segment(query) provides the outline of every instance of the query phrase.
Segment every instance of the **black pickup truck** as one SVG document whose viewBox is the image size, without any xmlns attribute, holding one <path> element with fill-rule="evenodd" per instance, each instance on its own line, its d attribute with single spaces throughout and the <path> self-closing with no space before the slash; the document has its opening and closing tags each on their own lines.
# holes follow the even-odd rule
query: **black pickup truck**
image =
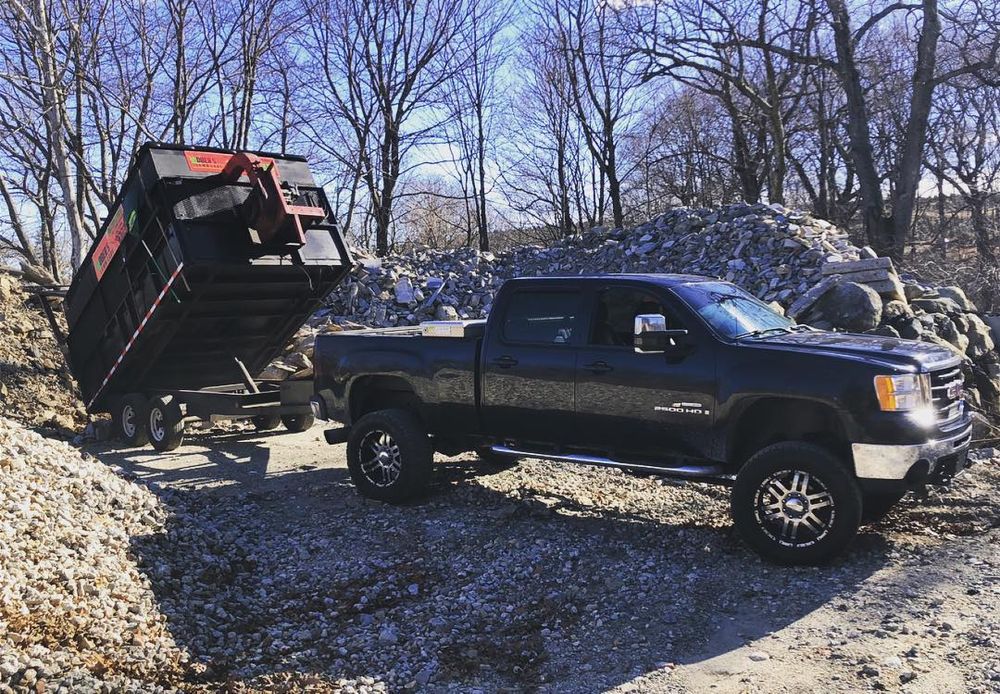
<svg viewBox="0 0 1000 694">
<path fill-rule="evenodd" d="M 851 542 L 863 520 L 879 518 L 911 488 L 947 482 L 965 467 L 972 425 L 964 403 L 959 357 L 945 348 L 882 336 L 825 332 L 794 323 L 733 284 L 702 277 L 678 275 L 608 275 L 585 277 L 518 279 L 503 284 L 488 320 L 323 335 L 316 341 L 314 413 L 318 419 L 341 421 L 345 427 L 326 431 L 329 443 L 348 443 L 348 466 L 360 493 L 394 503 L 421 494 L 431 476 L 433 453 L 476 451 L 486 464 L 504 464 L 525 457 L 621 468 L 629 471 L 732 485 L 732 519 L 745 541 L 764 556 L 782 563 L 816 563 L 838 554 Z"/>
</svg>

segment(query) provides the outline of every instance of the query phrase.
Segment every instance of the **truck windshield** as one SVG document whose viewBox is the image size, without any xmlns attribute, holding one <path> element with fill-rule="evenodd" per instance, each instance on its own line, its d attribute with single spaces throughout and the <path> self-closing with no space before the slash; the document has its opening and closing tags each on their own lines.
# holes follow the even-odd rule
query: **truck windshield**
<svg viewBox="0 0 1000 694">
<path fill-rule="evenodd" d="M 794 322 L 776 312 L 769 306 L 734 285 L 723 282 L 698 282 L 674 286 L 674 291 L 687 305 L 695 311 L 716 331 L 728 339 L 736 339 L 746 337 L 761 337 L 767 334 L 779 334 L 789 332 L 800 326 L 796 326 Z"/>
</svg>

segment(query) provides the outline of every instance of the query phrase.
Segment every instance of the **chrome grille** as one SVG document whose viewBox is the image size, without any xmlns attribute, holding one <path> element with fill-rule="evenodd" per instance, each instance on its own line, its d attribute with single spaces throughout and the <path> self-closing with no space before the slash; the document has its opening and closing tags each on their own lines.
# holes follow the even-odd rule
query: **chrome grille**
<svg viewBox="0 0 1000 694">
<path fill-rule="evenodd" d="M 961 418 L 964 410 L 963 395 L 963 378 L 960 368 L 954 368 L 931 373 L 931 392 L 933 405 L 937 413 L 937 420 L 938 424 L 945 426 Z"/>
</svg>

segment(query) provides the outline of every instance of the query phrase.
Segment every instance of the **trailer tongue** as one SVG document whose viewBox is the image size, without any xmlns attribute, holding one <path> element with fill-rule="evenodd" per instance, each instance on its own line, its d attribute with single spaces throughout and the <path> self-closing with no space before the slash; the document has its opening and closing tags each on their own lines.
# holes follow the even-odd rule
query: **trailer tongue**
<svg viewBox="0 0 1000 694">
<path fill-rule="evenodd" d="M 350 269 L 353 261 L 341 235 L 331 221 L 330 205 L 303 157 L 155 144 L 140 147 L 127 178 L 96 241 L 73 279 L 65 300 L 69 364 L 90 412 L 111 412 L 123 439 L 138 446 L 148 440 L 164 451 L 181 444 L 185 420 L 215 416 L 252 416 L 260 428 L 275 426 L 280 417 L 291 430 L 310 425 L 311 381 L 269 381 L 253 378 L 271 362 Z"/>
</svg>

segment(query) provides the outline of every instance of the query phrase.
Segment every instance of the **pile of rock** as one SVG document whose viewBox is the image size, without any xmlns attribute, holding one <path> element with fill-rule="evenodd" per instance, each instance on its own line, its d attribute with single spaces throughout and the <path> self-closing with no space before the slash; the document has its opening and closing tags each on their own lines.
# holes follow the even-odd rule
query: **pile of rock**
<svg viewBox="0 0 1000 694">
<path fill-rule="evenodd" d="M 87 421 L 86 411 L 79 399 L 75 383 L 68 371 L 65 360 L 48 322 L 33 298 L 25 292 L 20 280 L 7 274 L 0 274 L 0 415 L 15 419 L 26 424 L 67 435 L 80 430 Z M 61 315 L 61 308 L 54 305 L 54 314 Z"/>
<path fill-rule="evenodd" d="M 150 691 L 150 682 L 167 683 L 179 676 L 186 656 L 174 643 L 150 586 L 131 556 L 133 538 L 161 531 L 168 516 L 155 495 L 115 474 L 109 467 L 63 443 L 45 438 L 10 420 L 0 417 L 0 618 L 0 691 L 9 686 L 25 691 L 102 691 Z"/>
<path fill-rule="evenodd" d="M 967 391 L 973 404 L 995 415 L 1000 414 L 1000 359 L 991 329 L 959 286 L 931 287 L 910 278 L 900 279 L 890 258 L 878 258 L 868 249 L 862 249 L 863 259 L 851 262 L 829 262 L 821 268 L 823 279 L 793 303 L 787 312 L 790 317 L 818 328 L 865 332 L 932 343 L 952 350 L 964 359 Z"/>
<path fill-rule="evenodd" d="M 594 229 L 546 247 L 525 246 L 501 255 L 464 248 L 451 251 L 417 250 L 382 260 L 363 256 L 355 273 L 332 297 L 332 314 L 350 322 L 373 326 L 407 325 L 430 319 L 481 318 L 489 313 L 495 292 L 506 279 L 519 276 L 541 276 L 623 272 L 680 272 L 722 277 L 737 284 L 765 300 L 788 305 L 821 278 L 821 268 L 824 262 L 858 260 L 860 251 L 850 244 L 847 234 L 825 221 L 776 205 L 739 204 L 713 209 L 676 208 L 634 229 Z"/>
</svg>

